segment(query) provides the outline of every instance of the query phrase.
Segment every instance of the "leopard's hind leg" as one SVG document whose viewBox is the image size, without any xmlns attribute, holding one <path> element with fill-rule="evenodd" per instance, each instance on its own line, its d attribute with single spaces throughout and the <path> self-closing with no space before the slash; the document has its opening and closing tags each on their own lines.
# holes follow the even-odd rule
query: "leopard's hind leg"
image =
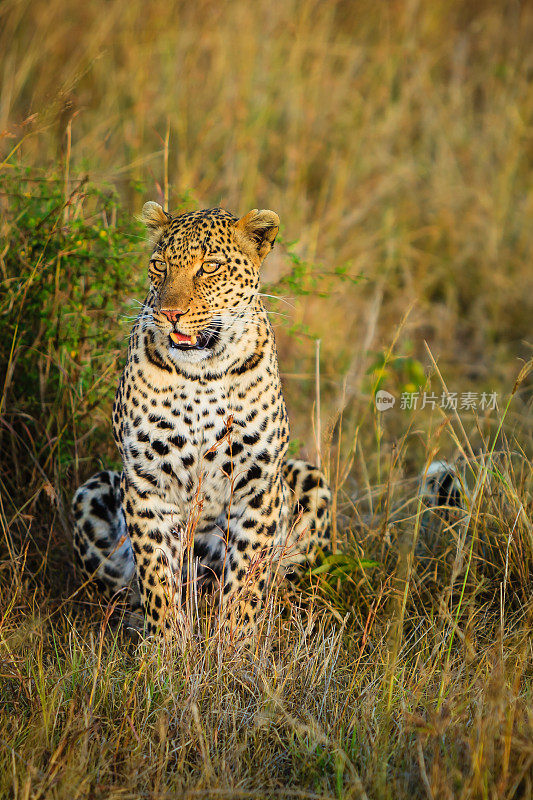
<svg viewBox="0 0 533 800">
<path fill-rule="evenodd" d="M 105 599 L 109 599 L 118 592 L 127 600 L 131 610 L 140 609 L 140 599 L 134 558 L 131 542 L 127 533 L 124 514 L 121 501 L 120 473 L 105 470 L 94 475 L 76 491 L 71 504 L 75 520 L 74 531 L 74 548 L 82 575 Z"/>
<path fill-rule="evenodd" d="M 332 502 L 331 491 L 321 470 L 302 460 L 288 460 L 283 467 L 285 480 L 289 487 L 292 501 L 292 509 L 288 540 L 283 555 L 283 562 L 292 566 L 314 561 L 319 550 L 329 549 L 331 530 L 331 508 Z"/>
</svg>

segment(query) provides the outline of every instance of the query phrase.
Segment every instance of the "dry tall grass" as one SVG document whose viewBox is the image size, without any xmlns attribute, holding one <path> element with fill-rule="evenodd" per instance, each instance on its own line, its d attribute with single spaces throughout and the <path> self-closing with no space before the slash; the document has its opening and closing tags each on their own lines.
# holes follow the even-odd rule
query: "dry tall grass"
<svg viewBox="0 0 533 800">
<path fill-rule="evenodd" d="M 531 596 L 533 554 L 530 387 L 525 361 L 531 357 L 533 206 L 531 183 L 533 92 L 533 7 L 525 2 L 358 2 L 306 0 L 213 2 L 5 0 L 0 9 L 1 229 L 0 352 L 6 364 L 1 402 L 0 721 L 0 796 L 12 798 L 404 798 L 525 798 L 533 796 Z M 74 487 L 103 461 L 116 460 L 108 422 L 110 401 L 132 309 L 131 298 L 141 298 L 146 249 L 124 217 L 151 198 L 184 208 L 219 204 L 241 214 L 253 207 L 271 207 L 282 216 L 282 243 L 266 262 L 265 282 L 283 299 L 271 303 L 295 444 L 313 457 L 320 451 L 335 490 L 338 560 L 292 589 L 285 588 L 266 611 L 264 634 L 251 651 L 223 636 L 204 637 L 206 620 L 192 618 L 181 643 L 131 643 L 110 624 L 109 614 L 78 590 L 69 537 L 68 502 Z M 469 490 L 466 521 L 456 525 L 432 519 L 416 496 L 417 476 L 434 457 L 462 457 Z M 396 394 L 412 390 L 499 393 L 498 410 L 395 409 L 376 415 L 371 394 L 378 385 Z M 93 193 L 92 185 L 117 187 L 121 208 Z"/>
</svg>

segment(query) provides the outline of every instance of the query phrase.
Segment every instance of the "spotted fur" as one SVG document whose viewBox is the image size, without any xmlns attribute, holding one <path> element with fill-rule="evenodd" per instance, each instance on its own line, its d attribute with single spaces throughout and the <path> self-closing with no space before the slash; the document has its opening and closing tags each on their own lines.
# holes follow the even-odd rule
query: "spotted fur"
<svg viewBox="0 0 533 800">
<path fill-rule="evenodd" d="M 172 217 L 155 203 L 147 203 L 142 213 L 154 246 L 149 268 L 150 290 L 131 333 L 127 363 L 119 383 L 113 411 L 114 436 L 123 461 L 123 474 L 101 472 L 77 490 L 72 504 L 75 518 L 74 545 L 86 577 L 94 576 L 108 594 L 127 587 L 132 605 L 141 597 L 148 633 L 172 624 L 172 610 L 179 601 L 179 582 L 198 577 L 218 583 L 223 604 L 231 598 L 245 630 L 253 627 L 270 579 L 273 562 L 285 568 L 311 559 L 328 544 L 331 496 L 322 472 L 305 462 L 286 460 L 289 432 L 287 415 L 280 382 L 274 336 L 259 294 L 259 268 L 274 243 L 280 221 L 274 212 L 254 210 L 239 220 L 219 208 Z"/>
</svg>

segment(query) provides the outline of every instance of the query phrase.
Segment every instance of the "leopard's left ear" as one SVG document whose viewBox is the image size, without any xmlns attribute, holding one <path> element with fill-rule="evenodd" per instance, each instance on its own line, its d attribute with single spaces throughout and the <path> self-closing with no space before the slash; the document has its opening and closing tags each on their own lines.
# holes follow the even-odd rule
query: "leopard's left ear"
<svg viewBox="0 0 533 800">
<path fill-rule="evenodd" d="M 146 225 L 151 243 L 155 245 L 159 240 L 172 219 L 171 215 L 166 212 L 159 204 L 153 201 L 150 201 L 144 204 L 140 217 L 141 221 Z"/>
<path fill-rule="evenodd" d="M 260 210 L 254 209 L 240 219 L 235 224 L 235 229 L 240 232 L 253 247 L 262 261 L 271 250 L 279 229 L 279 218 L 277 214 L 270 210 Z"/>
</svg>

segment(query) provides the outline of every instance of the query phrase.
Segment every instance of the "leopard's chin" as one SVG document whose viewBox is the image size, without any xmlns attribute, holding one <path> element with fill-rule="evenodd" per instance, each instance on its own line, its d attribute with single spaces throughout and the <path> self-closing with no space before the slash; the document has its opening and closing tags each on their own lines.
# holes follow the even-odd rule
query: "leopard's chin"
<svg viewBox="0 0 533 800">
<path fill-rule="evenodd" d="M 172 331 L 169 335 L 170 347 L 176 349 L 183 351 L 206 350 L 212 350 L 218 342 L 221 328 L 220 322 L 215 321 L 210 324 L 209 328 L 191 336 Z"/>
</svg>

